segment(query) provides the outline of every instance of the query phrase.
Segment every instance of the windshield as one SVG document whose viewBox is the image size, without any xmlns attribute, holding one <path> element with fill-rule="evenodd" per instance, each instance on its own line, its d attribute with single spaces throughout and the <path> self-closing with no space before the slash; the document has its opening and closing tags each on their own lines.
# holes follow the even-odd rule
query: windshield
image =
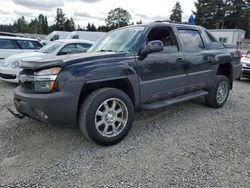
<svg viewBox="0 0 250 188">
<path fill-rule="evenodd" d="M 54 42 L 50 43 L 39 50 L 39 52 L 48 54 L 52 54 L 53 53 L 62 46 L 63 43 L 56 41 L 58 42 Z"/>
<path fill-rule="evenodd" d="M 50 40 L 51 37 L 52 39 L 52 35 L 53 36 L 55 32 L 53 32 L 51 33 L 45 37 L 45 40 Z"/>
<path fill-rule="evenodd" d="M 109 32 L 106 36 L 89 50 L 89 52 L 100 52 L 104 51 L 119 52 L 125 52 L 132 51 L 140 36 L 144 29 L 145 28 L 141 26 L 139 27 L 133 27 L 121 29 Z"/>
</svg>

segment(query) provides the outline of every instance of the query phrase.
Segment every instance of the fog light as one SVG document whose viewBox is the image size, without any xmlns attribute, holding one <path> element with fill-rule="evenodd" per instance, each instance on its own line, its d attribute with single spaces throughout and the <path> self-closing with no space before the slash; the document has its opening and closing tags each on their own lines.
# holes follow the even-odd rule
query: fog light
<svg viewBox="0 0 250 188">
<path fill-rule="evenodd" d="M 46 121 L 47 119 L 48 121 L 48 117 L 45 113 L 38 109 L 35 109 L 36 114 L 41 118 Z"/>
</svg>

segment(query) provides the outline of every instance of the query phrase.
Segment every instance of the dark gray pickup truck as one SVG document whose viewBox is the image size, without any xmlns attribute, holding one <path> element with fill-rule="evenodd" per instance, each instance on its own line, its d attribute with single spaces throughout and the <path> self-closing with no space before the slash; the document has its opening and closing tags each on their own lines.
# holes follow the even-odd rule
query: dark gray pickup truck
<svg viewBox="0 0 250 188">
<path fill-rule="evenodd" d="M 199 26 L 161 22 L 156 22 L 151 24 L 125 27 L 109 32 L 104 38 L 91 48 L 88 54 L 69 55 L 63 58 L 47 59 L 36 62 L 23 62 L 21 66 L 23 70 L 19 77 L 20 85 L 14 92 L 14 104 L 20 116 L 26 116 L 41 121 L 56 124 L 78 124 L 84 135 L 99 145 L 111 145 L 119 142 L 127 135 L 131 127 L 135 110 L 140 109 L 152 110 L 199 97 L 204 97 L 207 105 L 214 108 L 223 107 L 233 86 L 233 80 L 238 78 L 241 72 L 240 53 L 235 49 L 227 48 L 219 42 L 205 29 Z"/>
</svg>

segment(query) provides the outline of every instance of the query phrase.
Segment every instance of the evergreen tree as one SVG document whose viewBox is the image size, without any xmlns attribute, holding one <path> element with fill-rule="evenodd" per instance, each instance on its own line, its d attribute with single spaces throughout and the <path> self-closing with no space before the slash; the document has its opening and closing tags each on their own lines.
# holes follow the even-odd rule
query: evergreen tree
<svg viewBox="0 0 250 188">
<path fill-rule="evenodd" d="M 55 20 L 56 24 L 55 22 L 55 29 L 60 31 L 64 31 L 65 29 L 64 27 L 66 19 L 65 14 L 64 14 L 62 9 L 61 8 L 57 8 L 57 10 Z"/>
<path fill-rule="evenodd" d="M 176 2 L 176 3 L 171 12 L 172 12 L 170 16 L 170 21 L 177 22 L 182 22 L 182 14 L 183 12 L 181 7 L 180 2 Z"/>
<path fill-rule="evenodd" d="M 229 29 L 242 29 L 246 31 L 247 31 L 247 37 L 250 37 L 250 0 L 198 0 L 195 4 L 196 9 L 198 9 L 194 13 L 196 17 L 195 20 L 195 24 L 204 26 L 205 27 L 209 29 L 224 29 L 222 28 Z"/>
<path fill-rule="evenodd" d="M 93 22 L 91 26 L 91 31 L 96 31 L 97 29 L 95 25 L 94 24 Z"/>
<path fill-rule="evenodd" d="M 73 18 L 69 18 L 71 19 L 66 19 L 65 24 L 64 22 L 64 27 L 65 31 L 74 31 L 75 29 L 75 24 Z"/>
</svg>

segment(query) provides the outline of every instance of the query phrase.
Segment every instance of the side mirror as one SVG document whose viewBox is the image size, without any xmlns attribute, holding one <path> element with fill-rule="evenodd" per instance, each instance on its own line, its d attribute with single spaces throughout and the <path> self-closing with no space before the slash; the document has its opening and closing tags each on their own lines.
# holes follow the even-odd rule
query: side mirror
<svg viewBox="0 0 250 188">
<path fill-rule="evenodd" d="M 155 41 L 151 41 L 147 43 L 142 51 L 142 54 L 148 54 L 153 53 L 160 52 L 164 50 L 164 46 L 162 42 L 163 41 L 157 40 L 153 40 Z"/>
</svg>

